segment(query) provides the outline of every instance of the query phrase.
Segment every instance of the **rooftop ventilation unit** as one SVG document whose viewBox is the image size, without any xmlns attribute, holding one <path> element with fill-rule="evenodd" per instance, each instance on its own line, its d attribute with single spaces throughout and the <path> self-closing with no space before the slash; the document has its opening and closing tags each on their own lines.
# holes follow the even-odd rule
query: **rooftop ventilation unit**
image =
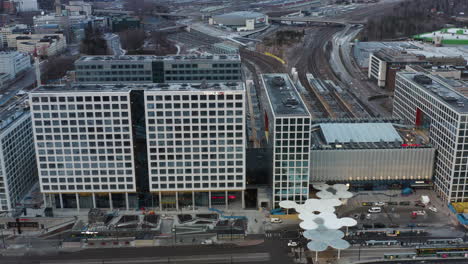
<svg viewBox="0 0 468 264">
<path fill-rule="evenodd" d="M 285 85 L 285 81 L 283 77 L 279 76 L 275 76 L 271 81 L 273 85 L 277 87 L 281 87 Z"/>
<path fill-rule="evenodd" d="M 413 79 L 415 79 L 413 80 L 419 84 L 425 85 L 429 85 L 432 84 L 432 79 L 424 75 L 420 74 L 419 75 L 415 75 Z"/>
</svg>

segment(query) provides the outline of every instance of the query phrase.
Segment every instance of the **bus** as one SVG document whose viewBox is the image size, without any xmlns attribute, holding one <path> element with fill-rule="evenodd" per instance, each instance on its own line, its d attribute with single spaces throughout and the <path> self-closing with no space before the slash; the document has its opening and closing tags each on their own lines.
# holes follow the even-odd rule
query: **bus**
<svg viewBox="0 0 468 264">
<path fill-rule="evenodd" d="M 384 246 L 399 245 L 400 243 L 399 241 L 395 240 L 367 240 L 369 241 L 365 241 L 366 246 Z"/>
</svg>

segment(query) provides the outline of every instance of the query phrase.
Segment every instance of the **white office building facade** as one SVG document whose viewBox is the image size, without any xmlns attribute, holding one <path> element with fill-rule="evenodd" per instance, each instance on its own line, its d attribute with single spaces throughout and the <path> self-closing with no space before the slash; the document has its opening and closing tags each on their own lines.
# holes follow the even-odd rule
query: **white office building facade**
<svg viewBox="0 0 468 264">
<path fill-rule="evenodd" d="M 21 202 L 24 197 L 38 181 L 32 127 L 30 113 L 27 111 L 17 111 L 6 115 L 1 124 L 0 139 L 0 211 L 12 211 L 17 207 L 21 207 Z"/>
<path fill-rule="evenodd" d="M 445 201 L 454 202 L 468 202 L 468 100 L 461 94 L 455 92 L 448 82 L 442 78 L 427 74 L 417 73 L 401 72 L 397 74 L 393 115 L 428 132 L 430 140 L 437 152 L 436 159 L 434 177 L 435 188 Z"/>
<path fill-rule="evenodd" d="M 159 195 L 159 200 L 162 208 L 172 207 L 177 208 L 185 206 L 198 206 L 229 205 L 237 202 L 239 206 L 244 206 L 243 194 L 246 187 L 245 164 L 246 130 L 245 125 L 245 91 L 243 83 L 232 83 L 229 87 L 224 84 L 214 85 L 209 85 L 202 89 L 189 86 L 171 85 L 167 88 L 150 88 L 145 91 L 146 124 L 149 178 L 151 192 Z"/>
<path fill-rule="evenodd" d="M 290 200 L 299 203 L 305 202 L 309 197 L 309 186 L 310 132 L 311 115 L 301 98 L 297 90 L 292 81 L 287 74 L 262 74 L 262 83 L 267 95 L 269 107 L 266 113 L 267 122 L 269 134 L 269 140 L 273 153 L 273 162 L 272 183 L 273 187 L 272 204 L 272 208 L 279 208 L 279 202 L 285 200 Z"/>
<path fill-rule="evenodd" d="M 14 79 L 17 74 L 23 72 L 27 70 L 31 67 L 31 60 L 29 54 L 15 51 L 2 51 L 0 54 L 0 73 L 5 73 L 9 75 L 10 79 Z"/>
<path fill-rule="evenodd" d="M 43 87 L 30 94 L 30 98 L 36 151 L 41 191 L 45 196 L 46 205 L 64 208 L 93 208 L 98 207 L 107 208 L 120 207 L 129 208 L 129 201 L 128 194 L 136 192 L 136 184 L 134 164 L 130 95 L 130 89 L 109 90 L 88 88 L 66 90 L 65 85 L 51 88 Z"/>
</svg>

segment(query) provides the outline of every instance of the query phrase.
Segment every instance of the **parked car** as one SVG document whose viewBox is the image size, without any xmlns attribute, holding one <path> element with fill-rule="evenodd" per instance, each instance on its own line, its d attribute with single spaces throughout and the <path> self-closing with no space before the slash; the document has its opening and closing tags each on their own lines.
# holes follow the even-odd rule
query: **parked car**
<svg viewBox="0 0 468 264">
<path fill-rule="evenodd" d="M 401 232 L 397 230 L 393 230 L 393 232 L 388 232 L 385 234 L 389 237 L 395 237 L 399 235 L 400 233 Z"/>
<path fill-rule="evenodd" d="M 379 213 L 383 210 L 382 209 L 381 207 L 373 207 L 367 210 L 369 211 L 367 212 L 372 213 Z"/>
<path fill-rule="evenodd" d="M 360 219 L 361 220 L 367 219 L 366 218 L 366 214 L 362 213 L 361 212 Z"/>
<path fill-rule="evenodd" d="M 408 201 L 403 201 L 398 204 L 401 206 L 409 206 L 410 204 L 410 202 Z"/>
<path fill-rule="evenodd" d="M 282 223 L 282 220 L 279 218 L 271 218 L 270 221 L 272 223 Z"/>
<path fill-rule="evenodd" d="M 415 214 L 419 216 L 423 216 L 427 214 L 426 213 L 424 210 L 419 210 L 417 211 L 413 211 L 413 214 Z"/>
<path fill-rule="evenodd" d="M 289 240 L 288 245 L 288 247 L 297 247 L 298 245 L 299 244 L 295 241 Z"/>
<path fill-rule="evenodd" d="M 420 201 L 416 201 L 415 204 L 415 206 L 425 208 L 426 205 Z"/>
<path fill-rule="evenodd" d="M 362 205 L 363 206 L 372 206 L 372 203 L 367 202 L 363 202 Z"/>
<path fill-rule="evenodd" d="M 209 239 L 202 241 L 201 244 L 206 245 L 212 245 L 213 244 L 213 240 Z"/>
<path fill-rule="evenodd" d="M 383 206 L 386 204 L 383 202 L 374 202 L 373 205 L 376 206 Z"/>
<path fill-rule="evenodd" d="M 381 223 L 375 223 L 374 226 L 374 228 L 384 228 L 387 226 L 385 224 Z"/>
<path fill-rule="evenodd" d="M 431 211 L 436 213 L 438 211 L 436 207 L 432 206 L 430 206 L 427 208 Z"/>
</svg>

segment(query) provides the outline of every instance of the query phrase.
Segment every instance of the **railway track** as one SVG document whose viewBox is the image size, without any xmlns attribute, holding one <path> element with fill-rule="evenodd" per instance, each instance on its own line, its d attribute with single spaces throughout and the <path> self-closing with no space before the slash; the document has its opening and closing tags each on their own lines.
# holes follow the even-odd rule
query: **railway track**
<svg viewBox="0 0 468 264">
<path fill-rule="evenodd" d="M 305 40 L 305 45 L 311 52 L 300 59 L 296 65 L 301 83 L 310 91 L 310 96 L 317 110 L 323 112 L 322 117 L 328 117 L 332 118 L 341 117 L 351 117 L 355 115 L 349 110 L 351 109 L 345 107 L 333 92 L 326 98 L 316 92 L 315 88 L 311 87 L 307 79 L 306 74 L 311 72 L 315 78 L 319 78 L 323 80 L 331 80 L 335 82 L 338 80 L 331 68 L 328 62 L 328 59 L 326 55 L 327 44 L 335 33 L 342 29 L 339 27 L 334 27 L 332 28 L 326 27 L 324 28 L 320 28 L 314 36 L 318 36 L 320 38 L 314 38 L 309 41 Z M 313 110 L 312 110 L 314 112 L 318 112 Z"/>
<path fill-rule="evenodd" d="M 283 64 L 280 63 L 280 62 L 273 58 L 258 52 L 251 51 L 246 49 L 241 49 L 240 52 L 241 58 L 248 62 L 255 65 L 259 68 L 260 72 L 259 74 L 266 73 L 286 73 L 287 71 Z"/>
</svg>

